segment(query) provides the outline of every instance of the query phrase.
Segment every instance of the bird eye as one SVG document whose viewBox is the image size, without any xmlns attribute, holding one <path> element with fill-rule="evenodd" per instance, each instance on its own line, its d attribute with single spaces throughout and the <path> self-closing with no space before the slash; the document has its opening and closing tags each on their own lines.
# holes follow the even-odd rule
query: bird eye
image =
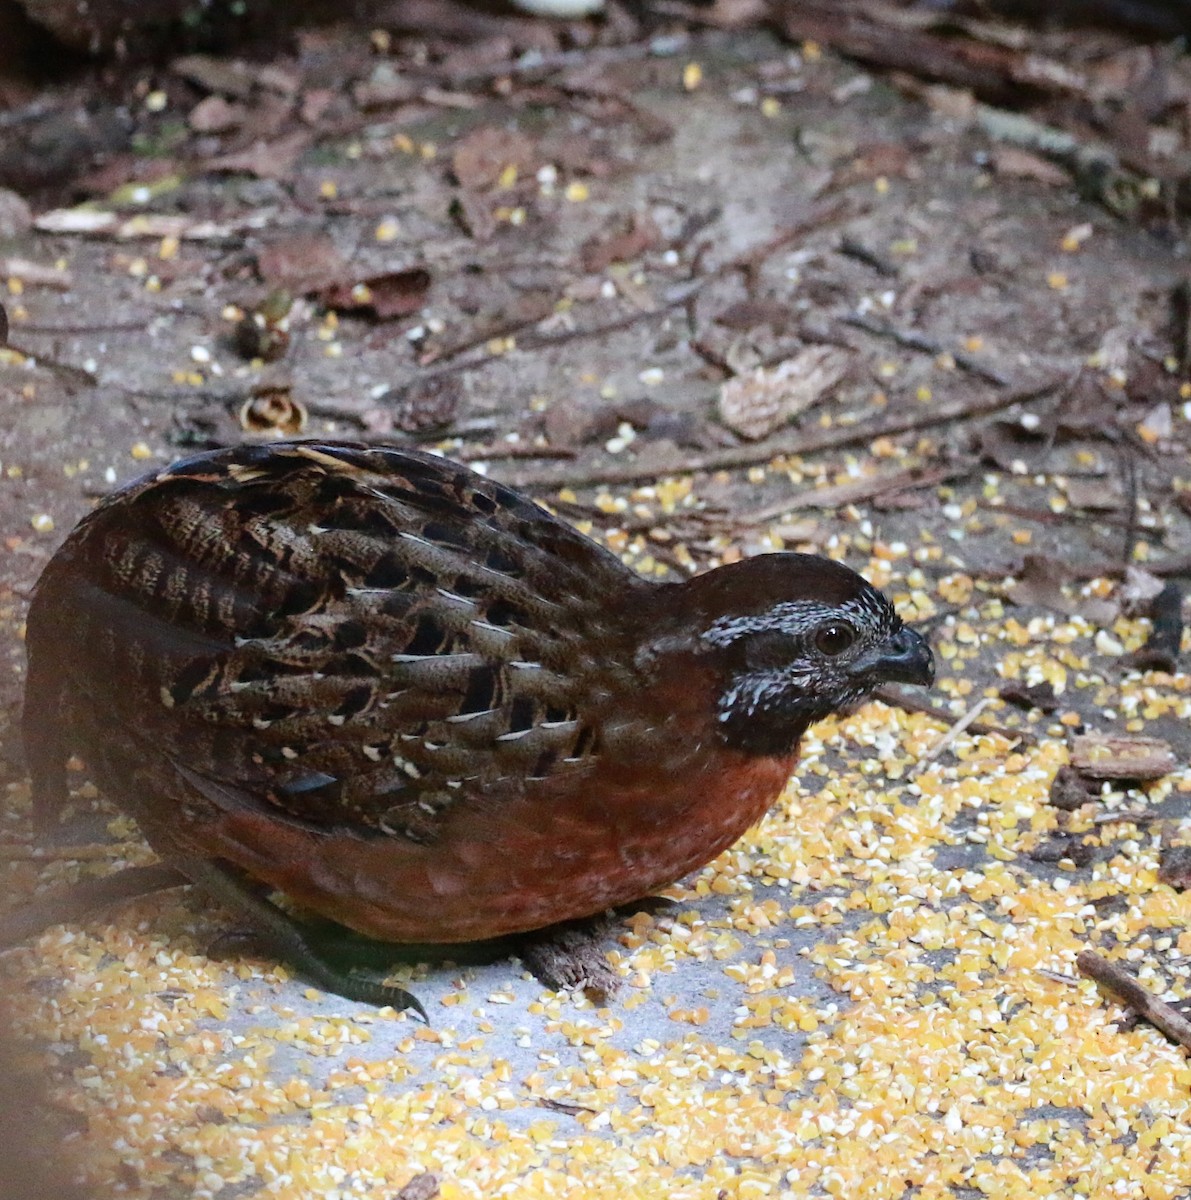
<svg viewBox="0 0 1191 1200">
<path fill-rule="evenodd" d="M 849 624 L 838 622 L 830 622 L 820 627 L 815 634 L 814 643 L 817 650 L 821 653 L 828 656 L 835 656 L 845 651 L 854 643 L 856 636 L 855 630 Z"/>
</svg>

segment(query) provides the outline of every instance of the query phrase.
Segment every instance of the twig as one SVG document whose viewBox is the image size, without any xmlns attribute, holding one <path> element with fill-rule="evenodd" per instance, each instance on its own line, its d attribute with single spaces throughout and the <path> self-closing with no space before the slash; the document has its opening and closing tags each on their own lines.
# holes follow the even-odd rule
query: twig
<svg viewBox="0 0 1191 1200">
<path fill-rule="evenodd" d="M 1099 827 L 1119 823 L 1148 823 L 1152 821 L 1162 819 L 1162 814 L 1149 809 L 1135 810 L 1109 810 L 1096 815 L 1091 820 L 1092 826 Z M 1093 794 L 1090 799 L 1097 799 Z"/>
<path fill-rule="evenodd" d="M 847 235 L 842 238 L 838 248 L 840 254 L 860 262 L 868 266 L 882 276 L 888 278 L 896 278 L 900 272 L 897 265 L 857 239 Z"/>
<path fill-rule="evenodd" d="M 1113 997 L 1174 1041 L 1191 1051 L 1191 1021 L 1175 1008 L 1152 994 L 1129 972 L 1091 950 L 1084 950 L 1077 956 L 1076 965 L 1082 975 L 1092 979 L 1110 993 Z"/>
<path fill-rule="evenodd" d="M 1133 561 L 1133 555 L 1138 533 L 1138 488 L 1136 464 L 1132 448 L 1124 438 L 1114 439 L 1118 454 L 1119 464 L 1123 479 L 1126 504 L 1126 518 L 1122 550 L 1122 564 L 1127 568 Z"/>
<path fill-rule="evenodd" d="M 572 448 L 529 445 L 505 444 L 494 446 L 473 446 L 452 452 L 452 457 L 465 462 L 508 460 L 569 459 L 575 457 L 575 452 Z"/>
<path fill-rule="evenodd" d="M 125 856 L 131 848 L 139 847 L 140 843 L 103 843 L 44 847 L 30 844 L 0 843 L 0 862 L 31 861 L 67 861 L 88 862 L 109 860 Z"/>
<path fill-rule="evenodd" d="M 900 329 L 867 314 L 849 313 L 842 318 L 844 323 L 881 337 L 889 338 L 904 347 L 937 356 L 945 353 L 949 354 L 959 368 L 997 386 L 1008 386 L 1011 380 L 963 351 L 949 349 L 940 342 L 917 330 Z"/>
<path fill-rule="evenodd" d="M 516 486 L 533 489 L 629 484 L 651 481 L 666 475 L 697 473 L 754 465 L 781 456 L 807 455 L 841 448 L 952 422 L 978 419 L 1048 394 L 1061 384 L 1065 377 L 1056 375 L 1042 382 L 986 397 L 933 408 L 917 407 L 909 411 L 851 425 L 776 438 L 760 443 L 693 455 L 681 461 L 641 462 L 594 468 L 584 473 L 525 475 L 513 481 Z"/>
<path fill-rule="evenodd" d="M 955 717 L 946 709 L 928 700 L 887 685 L 874 692 L 875 699 L 908 712 L 929 716 L 945 724 L 951 724 Z M 965 728 L 974 734 L 1004 737 L 1007 741 L 1033 743 L 1036 739 L 1031 731 L 1000 725 L 992 722 L 972 719 Z"/>
<path fill-rule="evenodd" d="M 974 723 L 990 702 L 989 697 L 982 697 L 940 737 L 937 742 L 920 757 L 915 770 L 920 770 L 950 747 L 958 737 Z"/>
<path fill-rule="evenodd" d="M 856 214 L 855 204 L 845 199 L 835 199 L 830 202 L 813 205 L 803 217 L 781 230 L 771 238 L 712 268 L 706 274 L 684 281 L 673 288 L 669 296 L 655 307 L 639 310 L 590 327 L 559 331 L 537 331 L 531 328 L 546 319 L 547 314 L 512 324 L 502 330 L 490 330 L 456 346 L 435 351 L 434 357 L 422 360 L 423 367 L 432 363 L 444 364 L 423 378 L 429 380 L 445 374 L 481 368 L 494 360 L 491 354 L 467 356 L 468 351 L 484 345 L 494 337 L 508 336 L 526 328 L 530 331 L 517 338 L 518 347 L 523 350 L 538 349 L 619 332 L 662 317 L 693 303 L 703 289 L 716 280 L 735 271 L 755 271 L 759 263 L 785 245 L 818 229 Z"/>
<path fill-rule="evenodd" d="M 804 489 L 753 511 L 732 515 L 734 525 L 759 525 L 798 509 L 811 508 L 836 508 L 869 501 L 906 491 L 932 488 L 958 476 L 967 474 L 973 463 L 932 467 L 919 467 L 885 475 L 854 480 L 840 485 Z"/>
<path fill-rule="evenodd" d="M 510 77 L 587 67 L 607 66 L 649 57 L 668 57 L 683 50 L 690 43 L 689 35 L 681 34 L 666 38 L 653 38 L 647 41 L 590 49 L 582 48 L 549 54 L 531 51 L 517 59 L 479 65 L 462 70 L 422 71 L 421 76 L 434 75 L 454 85 L 473 84 L 504 76 Z"/>
</svg>

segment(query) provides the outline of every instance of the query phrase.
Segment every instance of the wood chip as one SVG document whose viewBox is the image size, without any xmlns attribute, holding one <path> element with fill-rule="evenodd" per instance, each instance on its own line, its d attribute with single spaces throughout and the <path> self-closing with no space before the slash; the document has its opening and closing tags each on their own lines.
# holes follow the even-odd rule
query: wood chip
<svg viewBox="0 0 1191 1200">
<path fill-rule="evenodd" d="M 1071 759 L 1072 767 L 1086 778 L 1100 780 L 1152 780 L 1166 775 L 1176 767 L 1177 759 L 1168 743 L 1160 739 L 1147 737 L 1089 734 L 1073 739 Z"/>
<path fill-rule="evenodd" d="M 422 1172 L 409 1180 L 397 1193 L 396 1200 L 432 1200 L 440 1194 L 440 1185 L 437 1176 L 429 1172 Z"/>
</svg>

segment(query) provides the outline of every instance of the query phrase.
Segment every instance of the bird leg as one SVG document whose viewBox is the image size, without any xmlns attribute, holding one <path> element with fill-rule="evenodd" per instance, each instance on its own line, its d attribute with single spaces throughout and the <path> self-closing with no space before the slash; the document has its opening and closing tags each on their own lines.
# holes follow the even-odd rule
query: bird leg
<svg viewBox="0 0 1191 1200">
<path fill-rule="evenodd" d="M 398 1010 L 411 1009 L 429 1023 L 426 1011 L 415 996 L 401 988 L 362 978 L 334 964 L 315 946 L 301 924 L 266 897 L 258 894 L 229 868 L 221 863 L 189 859 L 184 866 L 187 876 L 213 898 L 248 918 L 264 937 L 269 951 L 322 989 L 356 1002 L 392 1007 Z"/>
</svg>

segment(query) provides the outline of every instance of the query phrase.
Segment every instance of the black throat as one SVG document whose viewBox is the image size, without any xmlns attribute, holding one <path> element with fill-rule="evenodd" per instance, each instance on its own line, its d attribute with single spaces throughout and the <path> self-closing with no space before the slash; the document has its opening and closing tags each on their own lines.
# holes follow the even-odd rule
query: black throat
<svg viewBox="0 0 1191 1200">
<path fill-rule="evenodd" d="M 786 757 L 795 752 L 802 737 L 811 725 L 827 716 L 831 710 L 809 701 L 793 705 L 786 703 L 778 710 L 757 710 L 750 713 L 739 707 L 727 707 L 719 713 L 718 731 L 724 743 L 730 748 L 747 755 L 758 757 Z"/>
</svg>

